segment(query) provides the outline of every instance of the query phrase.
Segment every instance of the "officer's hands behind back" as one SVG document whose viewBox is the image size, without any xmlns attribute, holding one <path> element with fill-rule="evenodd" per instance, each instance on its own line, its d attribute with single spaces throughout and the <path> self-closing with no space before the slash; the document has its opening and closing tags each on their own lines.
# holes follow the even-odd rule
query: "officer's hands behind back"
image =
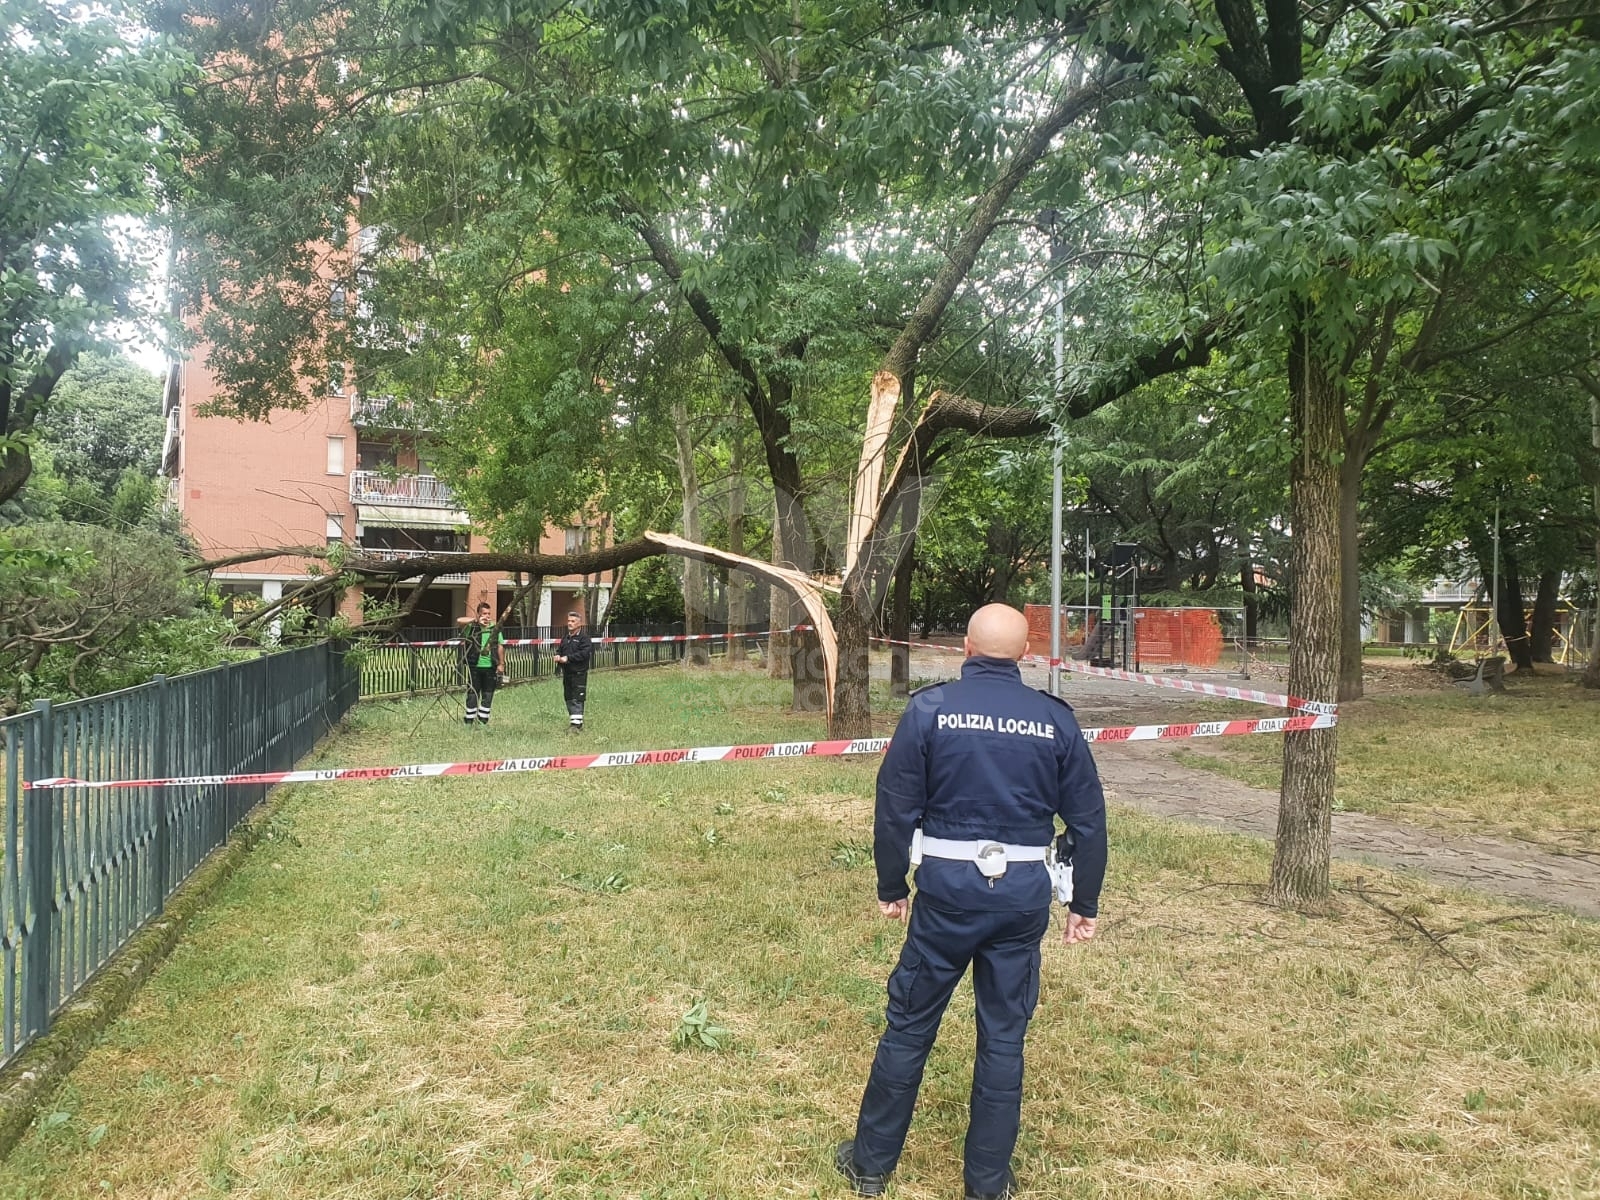
<svg viewBox="0 0 1600 1200">
<path fill-rule="evenodd" d="M 909 899 L 903 899 L 891 902 L 878 901 L 878 905 L 881 915 L 886 918 L 902 921 L 906 919 L 909 903 Z"/>
<path fill-rule="evenodd" d="M 1090 940 L 1095 936 L 1096 924 L 1096 918 L 1084 917 L 1068 911 L 1063 939 L 1065 944 L 1069 945 L 1081 943 Z"/>
</svg>

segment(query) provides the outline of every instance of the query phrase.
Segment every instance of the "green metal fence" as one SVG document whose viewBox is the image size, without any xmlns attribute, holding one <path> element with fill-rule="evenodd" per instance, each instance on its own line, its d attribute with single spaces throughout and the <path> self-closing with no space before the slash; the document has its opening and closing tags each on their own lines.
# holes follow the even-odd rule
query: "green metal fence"
<svg viewBox="0 0 1600 1200">
<path fill-rule="evenodd" d="M 53 777 L 132 778 L 270 771 L 290 768 L 358 700 L 360 677 L 338 646 L 323 643 L 61 705 L 38 701 L 31 711 L 0 720 L 0 772 L 4 779 L 3 828 L 0 833 L 0 1065 L 49 1029 L 52 1019 L 128 939 L 163 909 L 167 899 L 266 793 L 265 785 L 110 790 L 22 789 L 22 781 Z"/>
</svg>

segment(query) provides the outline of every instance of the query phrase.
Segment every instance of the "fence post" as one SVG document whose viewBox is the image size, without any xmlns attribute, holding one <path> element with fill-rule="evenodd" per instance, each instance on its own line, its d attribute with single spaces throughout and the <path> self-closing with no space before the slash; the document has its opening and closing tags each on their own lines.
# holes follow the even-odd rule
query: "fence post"
<svg viewBox="0 0 1600 1200">
<path fill-rule="evenodd" d="M 153 865 L 153 891 L 148 908 L 150 915 L 158 914 L 164 906 L 170 874 L 171 845 L 170 838 L 169 789 L 164 787 L 150 788 L 153 829 L 152 853 Z M 155 728 L 152 743 L 152 776 L 165 779 L 169 772 L 169 701 L 168 678 L 162 673 L 153 676 L 155 702 Z"/>
<path fill-rule="evenodd" d="M 28 790 L 24 832 L 28 871 L 27 887 L 31 918 L 25 926 L 26 939 L 23 966 L 20 1042 L 42 1035 L 48 1030 L 50 1014 L 50 981 L 55 964 L 52 952 L 55 928 L 53 873 L 59 806 L 55 789 L 40 788 Z M 52 776 L 56 762 L 52 707 L 48 700 L 34 701 L 33 739 L 24 758 L 25 779 L 31 781 Z"/>
</svg>

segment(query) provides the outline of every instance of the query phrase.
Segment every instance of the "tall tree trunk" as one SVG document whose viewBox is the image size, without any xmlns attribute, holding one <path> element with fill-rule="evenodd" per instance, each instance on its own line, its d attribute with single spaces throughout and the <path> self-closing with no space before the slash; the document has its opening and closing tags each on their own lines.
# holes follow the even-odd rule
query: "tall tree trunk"
<svg viewBox="0 0 1600 1200">
<path fill-rule="evenodd" d="M 1531 671 L 1534 660 L 1526 623 L 1522 592 L 1520 569 L 1514 548 L 1502 538 L 1498 607 L 1497 616 L 1501 637 L 1505 642 L 1507 654 L 1517 668 Z"/>
<path fill-rule="evenodd" d="M 1585 688 L 1600 689 L 1600 596 L 1596 596 L 1590 627 L 1590 635 L 1587 648 L 1588 660 L 1581 682 Z M 1591 444 L 1596 451 L 1600 453 L 1600 385 L 1591 388 L 1590 408 L 1591 412 Z M 1594 547 L 1596 574 L 1596 582 L 1600 585 L 1600 481 L 1591 489 L 1596 525 L 1596 535 Z"/>
<path fill-rule="evenodd" d="M 793 680 L 792 710 L 796 712 L 821 712 L 827 709 L 827 680 L 820 638 L 816 630 L 808 627 L 790 634 L 790 673 Z"/>
<path fill-rule="evenodd" d="M 1556 637 L 1556 626 L 1561 574 L 1560 570 L 1547 570 L 1540 575 L 1536 597 L 1532 612 L 1530 631 L 1530 654 L 1533 662 L 1553 663 Z"/>
<path fill-rule="evenodd" d="M 694 444 L 686 406 L 681 402 L 675 402 L 671 409 L 680 478 L 683 491 L 683 526 L 685 539 L 701 544 L 699 481 L 694 462 Z M 685 618 L 685 633 L 692 638 L 705 632 L 705 565 L 687 557 L 683 562 L 683 591 Z M 686 644 L 686 660 L 694 665 L 707 665 L 710 659 L 704 641 L 689 640 Z"/>
<path fill-rule="evenodd" d="M 863 584 L 868 572 L 852 571 L 844 582 L 835 622 L 838 652 L 837 680 L 830 732 L 832 738 L 866 738 L 872 735 L 869 693 L 870 676 L 869 651 L 870 596 Z"/>
<path fill-rule="evenodd" d="M 792 598 L 784 588 L 772 586 L 769 595 L 769 618 L 770 636 L 767 666 L 768 677 L 775 679 L 791 678 L 790 635 L 789 631 L 793 623 L 791 611 Z M 783 546 L 783 527 L 776 510 L 772 532 L 772 561 L 774 565 L 784 565 L 786 561 Z"/>
<path fill-rule="evenodd" d="M 79 348 L 76 342 L 56 341 L 46 353 L 44 359 L 24 386 L 17 388 L 8 379 L 0 380 L 0 436 L 30 433 L 60 378 L 77 359 Z M 0 449 L 0 504 L 9 500 L 23 488 L 32 473 L 33 465 L 27 444 L 12 444 Z M 3 364 L 8 370 L 15 365 L 9 345 Z"/>
<path fill-rule="evenodd" d="M 1359 508 L 1364 456 L 1347 446 L 1338 471 L 1338 500 L 1340 647 L 1338 698 L 1340 702 L 1358 699 L 1364 694 L 1362 623 L 1360 584 Z"/>
<path fill-rule="evenodd" d="M 1256 640 L 1258 631 L 1259 602 L 1255 568 L 1246 539 L 1241 538 L 1241 545 L 1246 549 L 1240 572 L 1240 579 L 1244 612 L 1244 635 L 1247 648 Z"/>
<path fill-rule="evenodd" d="M 888 635 L 891 640 L 890 678 L 892 696 L 903 697 L 908 694 L 910 677 L 909 666 L 910 646 L 897 644 L 910 641 L 911 627 L 911 606 L 916 532 L 920 513 L 919 493 L 912 492 L 902 505 L 902 528 L 905 534 L 893 577 Z"/>
<path fill-rule="evenodd" d="M 0 504 L 10 499 L 23 488 L 31 474 L 33 465 L 26 446 L 18 445 L 0 449 Z"/>
<path fill-rule="evenodd" d="M 816 630 L 809 628 L 791 631 L 788 636 L 788 675 L 792 681 L 792 710 L 798 712 L 823 712 L 827 707 L 827 679 L 819 636 Z M 808 575 L 813 571 L 814 557 L 809 525 L 798 497 L 777 487 L 779 495 L 779 522 L 783 528 L 782 543 L 786 564 Z M 797 620 L 804 621 L 804 609 L 786 596 L 785 601 L 790 617 L 790 627 Z"/>
<path fill-rule="evenodd" d="M 728 495 L 728 531 L 729 551 L 744 556 L 744 529 L 746 486 L 742 473 L 743 467 L 741 440 L 736 428 L 730 442 L 730 483 Z M 748 582 L 743 572 L 729 570 L 727 584 L 727 619 L 729 636 L 727 658 L 730 663 L 743 663 L 746 658 L 746 643 L 741 635 L 746 631 L 749 593 Z"/>
<path fill-rule="evenodd" d="M 1181 591 L 1183 583 L 1183 568 L 1178 554 L 1176 550 L 1166 549 L 1161 556 L 1162 565 L 1161 574 L 1163 590 L 1171 592 Z"/>
<path fill-rule="evenodd" d="M 1333 355 L 1314 336 L 1315 309 L 1307 304 L 1294 317 L 1288 361 L 1293 458 L 1291 469 L 1292 579 L 1289 693 L 1324 701 L 1334 696 L 1338 680 L 1339 608 L 1338 466 L 1342 444 L 1342 392 Z M 1285 735 L 1279 817 L 1268 894 L 1273 902 L 1298 907 L 1323 906 L 1329 895 L 1331 813 L 1336 771 L 1337 728 L 1292 732 Z"/>
</svg>

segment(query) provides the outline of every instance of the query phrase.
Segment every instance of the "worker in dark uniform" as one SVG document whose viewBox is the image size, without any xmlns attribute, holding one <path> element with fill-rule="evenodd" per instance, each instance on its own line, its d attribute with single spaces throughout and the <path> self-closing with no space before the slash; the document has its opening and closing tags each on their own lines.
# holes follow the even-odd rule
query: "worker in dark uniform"
<svg viewBox="0 0 1600 1200">
<path fill-rule="evenodd" d="M 1012 1195 L 1011 1157 L 1019 1131 L 1025 1031 L 1038 999 L 1041 941 L 1048 928 L 1055 880 L 1045 861 L 1060 816 L 1073 847 L 1070 903 L 1063 936 L 1068 946 L 1092 939 L 1107 856 L 1104 799 L 1095 765 L 1068 704 L 1022 684 L 1017 661 L 1027 652 L 1027 619 L 1014 609 L 996 603 L 977 610 L 968 625 L 961 679 L 917 691 L 896 730 L 877 778 L 874 848 L 880 914 L 910 923 L 899 962 L 889 979 L 886 1023 L 861 1103 L 855 1138 L 839 1145 L 835 1164 L 859 1195 L 882 1195 L 901 1154 L 925 1063 L 952 992 L 971 964 L 976 1001 L 977 1040 L 964 1168 L 966 1200 L 996 1200 Z M 906 880 L 914 836 L 920 846 L 916 904 L 911 907 Z"/>
<path fill-rule="evenodd" d="M 566 630 L 557 647 L 555 659 L 563 675 L 563 691 L 571 729 L 576 730 L 583 728 L 587 678 L 593 651 L 593 643 L 585 627 L 583 614 L 577 610 L 567 613 Z"/>
<path fill-rule="evenodd" d="M 464 721 L 469 726 L 475 723 L 487 725 L 490 720 L 493 698 L 497 683 L 505 679 L 504 636 L 494 620 L 490 603 L 482 602 L 477 606 L 475 619 L 457 618 L 467 625 L 463 632 L 462 656 L 468 676 Z"/>
</svg>

